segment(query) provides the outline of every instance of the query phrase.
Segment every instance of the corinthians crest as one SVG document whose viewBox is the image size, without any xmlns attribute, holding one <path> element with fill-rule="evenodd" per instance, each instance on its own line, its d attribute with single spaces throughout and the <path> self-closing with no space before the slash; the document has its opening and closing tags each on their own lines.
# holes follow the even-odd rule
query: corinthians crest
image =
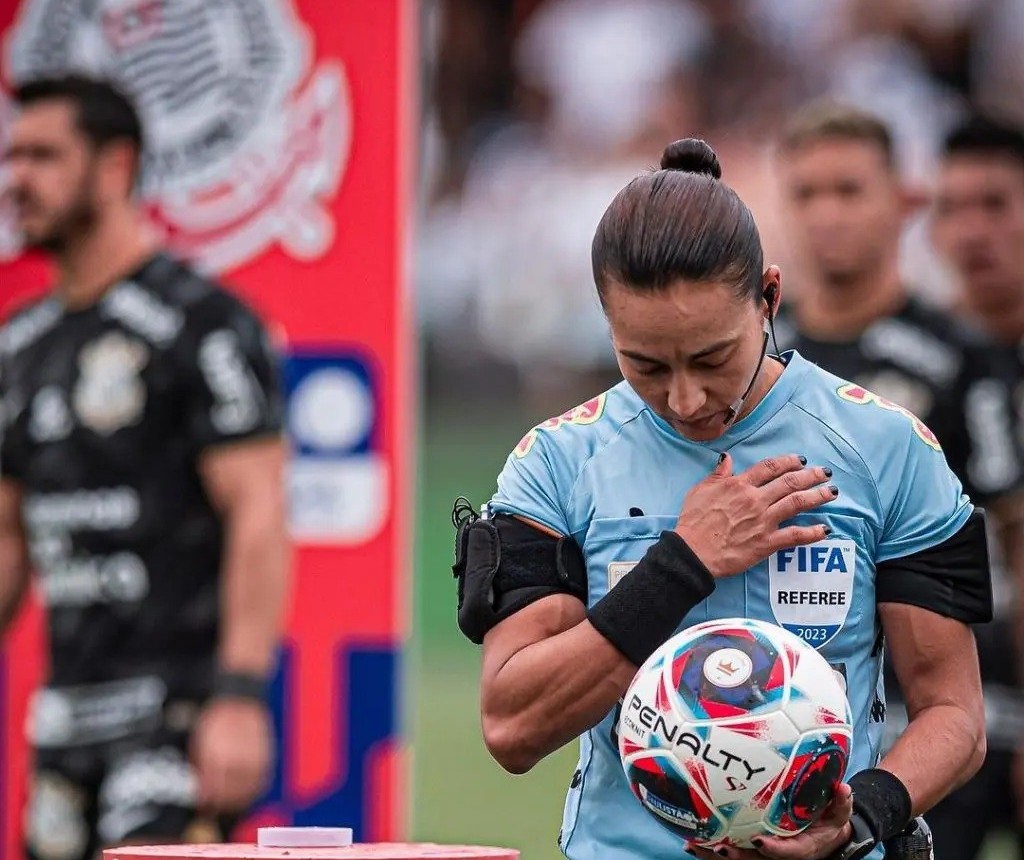
<svg viewBox="0 0 1024 860">
<path fill-rule="evenodd" d="M 116 331 L 105 335 L 82 348 L 79 357 L 80 376 L 73 392 L 74 409 L 83 425 L 102 435 L 108 435 L 124 427 L 137 423 L 142 416 L 146 401 L 146 388 L 139 374 L 148 361 L 149 351 L 144 345 Z"/>
<path fill-rule="evenodd" d="M 109 76 L 134 96 L 146 126 L 147 138 L 143 174 L 143 197 L 155 220 L 167 230 L 169 244 L 213 272 L 238 266 L 278 242 L 296 258 L 314 258 L 325 252 L 333 237 L 333 225 L 327 205 L 337 189 L 348 150 L 350 134 L 349 100 L 343 70 L 339 62 L 320 62 L 313 70 L 311 37 L 286 0 L 25 0 L 5 47 L 5 77 L 14 83 L 36 75 L 76 70 Z M 0 234 L 0 255 L 11 255 L 12 241 Z M 7 220 L 0 216 L 0 232 L 9 231 Z"/>
</svg>

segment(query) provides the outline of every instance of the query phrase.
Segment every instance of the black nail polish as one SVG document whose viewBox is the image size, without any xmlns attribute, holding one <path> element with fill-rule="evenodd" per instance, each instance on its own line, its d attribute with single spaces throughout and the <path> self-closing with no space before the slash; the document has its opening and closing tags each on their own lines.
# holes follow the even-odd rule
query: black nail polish
<svg viewBox="0 0 1024 860">
<path fill-rule="evenodd" d="M 829 489 L 831 493 L 834 497 L 839 495 L 839 488 L 834 485 L 829 485 Z"/>
<path fill-rule="evenodd" d="M 822 471 L 826 478 L 831 478 L 833 473 L 830 467 L 823 467 Z"/>
<path fill-rule="evenodd" d="M 763 840 L 759 839 L 751 839 L 751 843 L 755 848 L 760 849 L 763 845 Z"/>
<path fill-rule="evenodd" d="M 629 517 L 641 517 L 645 515 L 642 509 L 638 507 L 631 507 L 629 510 Z"/>
<path fill-rule="evenodd" d="M 832 531 L 831 527 L 827 526 L 823 526 L 823 530 L 826 537 L 830 535 L 831 535 Z"/>
<path fill-rule="evenodd" d="M 802 466 L 807 464 L 807 458 L 800 454 L 798 458 Z"/>
<path fill-rule="evenodd" d="M 727 455 L 724 451 L 723 453 L 721 453 L 718 460 L 718 464 L 721 465 L 721 463 L 725 460 Z"/>
</svg>

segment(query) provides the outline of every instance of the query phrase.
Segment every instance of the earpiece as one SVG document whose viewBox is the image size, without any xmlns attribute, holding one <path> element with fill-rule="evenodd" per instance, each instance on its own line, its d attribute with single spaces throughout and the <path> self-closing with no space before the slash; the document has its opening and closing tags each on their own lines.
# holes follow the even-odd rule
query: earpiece
<svg viewBox="0 0 1024 860">
<path fill-rule="evenodd" d="M 777 295 L 777 286 L 773 283 L 767 286 L 763 292 L 763 297 L 768 306 L 768 319 L 770 323 L 774 317 L 775 309 L 775 303 Z"/>
</svg>

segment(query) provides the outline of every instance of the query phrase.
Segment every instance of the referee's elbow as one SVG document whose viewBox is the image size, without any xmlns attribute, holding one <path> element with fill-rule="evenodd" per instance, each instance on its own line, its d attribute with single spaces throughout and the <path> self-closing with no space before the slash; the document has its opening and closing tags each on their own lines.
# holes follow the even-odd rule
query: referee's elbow
<svg viewBox="0 0 1024 860">
<path fill-rule="evenodd" d="M 491 715 L 484 711 L 482 715 L 482 728 L 485 745 L 494 760 L 507 772 L 518 775 L 526 773 L 543 758 L 532 747 L 520 720 L 513 717 Z"/>
<path fill-rule="evenodd" d="M 987 725 L 984 698 L 980 696 L 976 705 L 972 710 L 972 721 L 974 747 L 967 766 L 968 778 L 973 777 L 981 768 L 984 763 L 987 753 L 987 735 L 986 731 Z"/>
<path fill-rule="evenodd" d="M 974 749 L 966 767 L 965 781 L 975 775 L 981 768 L 984 763 L 987 753 L 987 740 L 984 722 L 983 721 L 976 735 Z"/>
<path fill-rule="evenodd" d="M 969 714 L 964 729 L 973 743 L 965 762 L 950 790 L 957 788 L 965 784 L 981 769 L 987 754 L 986 724 L 983 704 L 979 703 L 978 707 L 973 709 Z"/>
</svg>

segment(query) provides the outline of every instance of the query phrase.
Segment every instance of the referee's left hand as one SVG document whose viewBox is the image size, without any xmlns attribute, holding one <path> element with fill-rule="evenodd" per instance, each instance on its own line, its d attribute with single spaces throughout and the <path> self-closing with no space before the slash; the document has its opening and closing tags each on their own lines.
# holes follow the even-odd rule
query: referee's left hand
<svg viewBox="0 0 1024 860">
<path fill-rule="evenodd" d="M 824 860 L 850 839 L 851 833 L 848 822 L 852 813 L 852 793 L 849 785 L 843 784 L 837 789 L 836 795 L 819 820 L 802 833 L 791 837 L 766 836 L 757 840 L 760 844 L 756 850 L 725 847 L 712 850 L 695 846 L 687 848 L 689 852 L 702 860 L 717 860 L 722 857 L 731 860 L 762 860 L 766 857 L 775 860 Z"/>
</svg>

